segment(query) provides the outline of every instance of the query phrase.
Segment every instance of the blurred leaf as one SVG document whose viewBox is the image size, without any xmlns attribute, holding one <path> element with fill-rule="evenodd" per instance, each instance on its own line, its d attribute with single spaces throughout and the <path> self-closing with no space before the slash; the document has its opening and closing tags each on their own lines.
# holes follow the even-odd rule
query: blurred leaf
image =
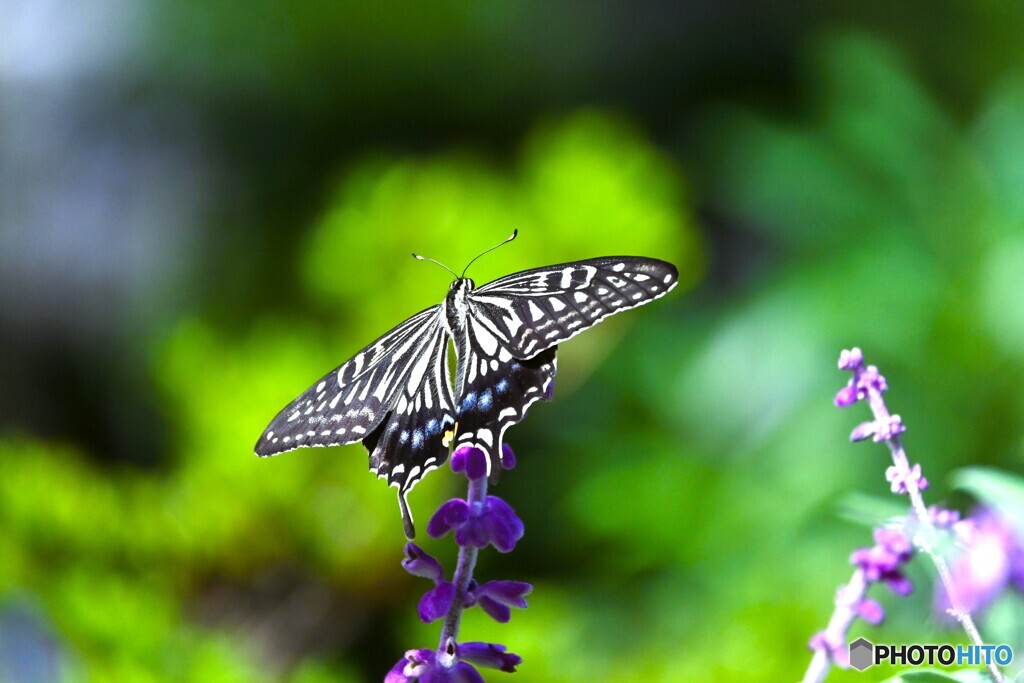
<svg viewBox="0 0 1024 683">
<path fill-rule="evenodd" d="M 980 265 L 981 275 L 979 279 L 979 316 L 991 337 L 1010 357 L 1019 359 L 1024 348 L 1024 298 L 1020 297 L 1021 285 L 1021 275 L 1024 271 L 1024 238 L 1019 236 L 1000 241 L 993 246 Z M 1020 130 L 1024 138 L 1024 125 Z M 1020 226 L 1024 230 L 1024 217 Z"/>
<path fill-rule="evenodd" d="M 838 513 L 841 518 L 857 524 L 871 528 L 881 527 L 896 519 L 905 520 L 908 514 L 908 506 L 903 499 L 893 496 L 887 498 L 855 492 L 851 492 L 842 497 L 838 505 Z"/>
<path fill-rule="evenodd" d="M 1019 476 L 999 470 L 975 467 L 961 469 L 954 472 L 952 478 L 955 487 L 969 492 L 977 498 L 982 505 L 994 508 L 1011 521 L 1017 529 L 1024 529 L 1024 481 Z"/>
</svg>

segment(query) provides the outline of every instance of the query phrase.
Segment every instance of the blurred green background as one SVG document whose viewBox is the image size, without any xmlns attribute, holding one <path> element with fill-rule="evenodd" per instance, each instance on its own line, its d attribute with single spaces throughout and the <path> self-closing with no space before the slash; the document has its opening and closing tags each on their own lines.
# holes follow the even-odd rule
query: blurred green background
<svg viewBox="0 0 1024 683">
<path fill-rule="evenodd" d="M 336 3 L 5 0 L 0 7 L 0 671 L 16 681 L 378 681 L 407 648 L 434 646 L 439 628 L 417 621 L 414 607 L 425 585 L 400 570 L 403 540 L 394 493 L 367 473 L 363 447 L 304 450 L 258 461 L 251 446 L 276 410 L 380 333 L 445 295 L 449 275 L 408 257 L 415 250 L 458 268 L 518 227 L 521 239 L 473 265 L 477 282 L 546 263 L 617 253 L 657 256 L 679 265 L 683 283 L 670 297 L 607 323 L 561 348 L 556 397 L 507 434 L 521 463 L 496 490 L 521 513 L 528 532 L 513 554 L 482 553 L 478 576 L 532 581 L 531 607 L 502 626 L 470 612 L 462 637 L 502 642 L 525 658 L 516 681 L 797 681 L 810 659 L 806 641 L 828 621 L 836 586 L 850 577 L 849 552 L 872 541 L 858 511 L 888 503 L 885 448 L 847 442 L 848 431 L 869 414 L 862 405 L 840 412 L 830 402 L 847 377 L 834 368 L 839 349 L 859 344 L 890 380 L 889 406 L 910 426 L 904 443 L 933 483 L 926 500 L 971 507 L 950 476 L 968 464 L 1024 470 L 1024 5 L 1018 2 L 789 3 L 701 2 Z M 875 642 L 964 642 L 931 615 L 930 568 L 917 561 L 915 595 L 899 600 L 876 588 L 890 616 L 882 627 L 854 627 Z M 421 529 L 438 503 L 459 492 L 459 479 L 442 469 L 410 496 Z M 834 672 L 830 680 L 882 680 L 892 671 Z M 452 542 L 419 540 L 452 567 Z M 980 615 L 991 641 L 1011 637 Z M 1024 610 L 1017 595 L 1001 611 Z"/>
</svg>

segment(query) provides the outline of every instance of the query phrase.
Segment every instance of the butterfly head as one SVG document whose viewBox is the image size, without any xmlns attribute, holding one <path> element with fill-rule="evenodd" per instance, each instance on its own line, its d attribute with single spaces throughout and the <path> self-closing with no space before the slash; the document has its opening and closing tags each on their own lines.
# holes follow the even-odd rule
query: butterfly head
<svg viewBox="0 0 1024 683">
<path fill-rule="evenodd" d="M 471 278 L 459 277 L 451 283 L 445 304 L 450 319 L 453 314 L 458 321 L 457 326 L 462 327 L 462 321 L 464 320 L 468 310 L 468 306 L 467 297 L 468 293 L 474 289 L 475 283 Z"/>
<path fill-rule="evenodd" d="M 470 278 L 459 277 L 450 284 L 449 292 L 452 293 L 461 289 L 463 292 L 471 290 L 475 288 L 475 282 Z"/>
</svg>

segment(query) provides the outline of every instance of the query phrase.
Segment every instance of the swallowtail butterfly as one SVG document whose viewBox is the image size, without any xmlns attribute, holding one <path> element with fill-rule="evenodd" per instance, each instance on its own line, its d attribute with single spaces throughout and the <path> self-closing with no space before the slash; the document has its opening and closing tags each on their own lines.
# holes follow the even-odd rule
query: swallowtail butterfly
<svg viewBox="0 0 1024 683">
<path fill-rule="evenodd" d="M 671 263 L 649 258 L 612 255 L 517 272 L 476 288 L 474 280 L 456 275 L 443 302 L 422 311 L 398 325 L 331 372 L 286 406 L 271 422 L 255 446 L 256 455 L 267 456 L 305 446 L 334 446 L 362 441 L 368 451 L 370 469 L 397 489 L 407 537 L 415 535 L 405 495 L 425 474 L 446 462 L 450 446 L 475 445 L 488 454 L 490 469 L 498 465 L 505 429 L 521 421 L 533 402 L 550 399 L 556 368 L 555 347 L 613 314 L 642 305 L 667 294 L 677 283 L 678 271 Z M 449 341 L 456 355 L 454 388 L 448 370 Z"/>
</svg>

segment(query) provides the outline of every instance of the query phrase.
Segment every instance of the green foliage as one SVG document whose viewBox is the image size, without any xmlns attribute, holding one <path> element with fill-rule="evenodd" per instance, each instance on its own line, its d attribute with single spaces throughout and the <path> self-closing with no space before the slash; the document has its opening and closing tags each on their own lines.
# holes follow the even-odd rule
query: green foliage
<svg viewBox="0 0 1024 683">
<path fill-rule="evenodd" d="M 428 158 L 377 158 L 364 161 L 344 174 L 333 193 L 332 202 L 304 245 L 303 274 L 307 288 L 333 315 L 343 314 L 350 329 L 382 332 L 395 324 L 400 315 L 409 315 L 438 301 L 450 276 L 430 264 L 414 266 L 408 262 L 410 250 L 438 259 L 459 273 L 474 255 L 519 229 L 521 236 L 515 244 L 492 253 L 475 265 L 469 274 L 481 284 L 512 271 L 586 257 L 610 254 L 654 254 L 678 264 L 687 285 L 695 283 L 702 263 L 696 235 L 688 221 L 681 179 L 673 164 L 624 121 L 594 112 L 582 112 L 541 127 L 528 137 L 511 172 L 503 172 L 470 152 L 455 152 Z"/>
<path fill-rule="evenodd" d="M 806 666 L 808 637 L 827 622 L 836 586 L 850 577 L 849 551 L 871 542 L 867 528 L 837 518 L 877 519 L 898 513 L 884 496 L 888 452 L 878 444 L 846 444 L 849 429 L 869 416 L 863 405 L 839 412 L 829 401 L 846 378 L 833 367 L 839 348 L 857 343 L 889 378 L 891 405 L 908 423 L 907 448 L 933 482 L 930 503 L 950 495 L 943 473 L 962 465 L 953 485 L 1023 521 L 1020 484 L 1000 471 L 1019 464 L 1024 417 L 1024 305 L 1018 291 L 1024 256 L 1024 85 L 986 78 L 987 95 L 976 113 L 958 117 L 899 49 L 862 36 L 831 34 L 806 57 L 808 108 L 803 118 L 773 119 L 759 112 L 718 106 L 693 126 L 707 154 L 687 166 L 742 244 L 762 250 L 730 286 L 683 297 L 713 266 L 693 218 L 689 186 L 671 155 L 628 116 L 589 109 L 542 119 L 505 153 L 468 143 L 417 155 L 377 149 L 335 170 L 313 222 L 290 235 L 281 263 L 297 262 L 296 301 L 285 311 L 257 313 L 243 330 L 202 311 L 182 317 L 150 337 L 151 374 L 172 432 L 172 461 L 151 471 L 102 466 L 75 447 L 28 436 L 0 441 L 0 598 L 23 591 L 39 597 L 73 659 L 73 677 L 86 681 L 238 681 L 343 682 L 378 678 L 406 649 L 435 643 L 438 630 L 414 618 L 419 585 L 400 571 L 401 527 L 393 492 L 366 474 L 363 448 L 306 450 L 258 461 L 251 446 L 276 409 L 402 318 L 441 299 L 450 277 L 432 265 L 412 262 L 409 250 L 439 259 L 455 270 L 518 227 L 521 238 L 472 265 L 478 283 L 521 268 L 603 254 L 636 252 L 677 262 L 685 282 L 674 296 L 578 338 L 561 350 L 556 399 L 510 433 L 521 463 L 499 486 L 526 520 L 526 538 L 511 557 L 482 556 L 481 576 L 535 581 L 530 607 L 502 626 L 471 612 L 463 629 L 468 638 L 508 642 L 526 661 L 514 681 L 794 680 Z M 347 44 L 320 27 L 334 7 L 320 2 L 260 43 L 237 50 L 254 25 L 281 19 L 267 6 L 238 16 L 218 2 L 172 15 L 170 24 L 202 44 L 205 31 L 227 42 L 222 61 L 191 52 L 181 65 L 164 65 L 187 81 L 198 73 L 231 98 L 233 87 L 287 100 L 295 71 L 314 71 L 317 44 L 339 59 L 367 51 L 388 58 L 362 34 L 384 24 L 399 35 L 394 64 L 433 50 L 430 30 L 389 24 L 387 12 L 354 13 Z M 929 621 L 928 572 L 917 568 L 918 593 L 903 601 L 881 594 L 890 621 L 854 632 L 890 642 L 948 642 L 959 637 Z M 442 14 L 458 28 L 443 54 L 486 40 L 474 29 L 493 26 L 484 11 L 451 6 Z M 420 528 L 454 483 L 443 471 L 427 478 L 410 500 Z M 1019 601 L 996 604 L 981 627 L 1019 634 Z M 309 619 L 327 643 L 285 651 L 302 619 L 278 621 L 289 609 Z M 879 680 L 889 671 L 835 672 L 829 680 Z M 970 680 L 918 671 L 892 680 Z M 294 86 L 296 97 L 319 98 L 309 81 Z M 447 545 L 421 539 L 432 553 Z"/>
</svg>

